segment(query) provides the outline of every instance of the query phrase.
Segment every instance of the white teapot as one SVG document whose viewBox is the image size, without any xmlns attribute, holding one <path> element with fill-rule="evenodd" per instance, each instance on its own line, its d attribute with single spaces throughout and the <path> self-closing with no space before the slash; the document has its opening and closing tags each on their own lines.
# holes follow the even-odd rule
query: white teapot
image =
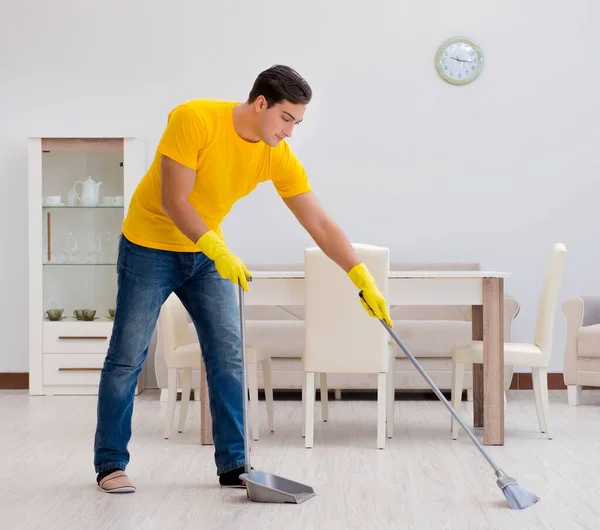
<svg viewBox="0 0 600 530">
<path fill-rule="evenodd" d="M 75 182 L 73 188 L 76 196 L 79 202 L 85 206 L 95 206 L 99 204 L 99 189 L 102 183 L 103 182 L 96 182 L 88 175 L 88 179 L 84 181 L 79 181 Z M 80 196 L 77 192 L 77 184 L 82 184 L 82 192 Z"/>
</svg>

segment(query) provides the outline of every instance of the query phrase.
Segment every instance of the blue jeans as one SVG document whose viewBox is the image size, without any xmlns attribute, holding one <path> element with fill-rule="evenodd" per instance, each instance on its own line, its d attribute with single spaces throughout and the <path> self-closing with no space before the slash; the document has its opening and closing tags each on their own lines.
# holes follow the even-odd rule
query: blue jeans
<svg viewBox="0 0 600 530">
<path fill-rule="evenodd" d="M 116 468 L 125 470 L 130 458 L 127 447 L 130 440 L 135 388 L 157 321 L 161 307 L 170 294 L 175 292 L 187 310 L 196 328 L 206 368 L 215 452 L 217 475 L 244 466 L 243 393 L 240 325 L 236 289 L 232 282 L 220 276 L 211 260 L 202 253 L 164 251 L 138 246 L 121 235 L 117 267 L 118 288 L 113 329 L 106 358 L 101 373 L 97 409 L 97 425 L 94 448 L 94 464 L 96 472 Z"/>
</svg>

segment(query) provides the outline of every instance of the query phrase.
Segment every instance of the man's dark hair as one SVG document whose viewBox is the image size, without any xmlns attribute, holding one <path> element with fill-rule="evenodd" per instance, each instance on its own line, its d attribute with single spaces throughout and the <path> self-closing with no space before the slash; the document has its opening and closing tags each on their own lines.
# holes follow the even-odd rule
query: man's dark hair
<svg viewBox="0 0 600 530">
<path fill-rule="evenodd" d="M 275 65 L 270 68 L 260 73 L 256 79 L 249 95 L 248 102 L 252 103 L 261 95 L 267 100 L 268 108 L 284 100 L 288 101 L 293 104 L 308 104 L 312 97 L 312 90 L 306 80 L 290 67 L 282 65 Z"/>
</svg>

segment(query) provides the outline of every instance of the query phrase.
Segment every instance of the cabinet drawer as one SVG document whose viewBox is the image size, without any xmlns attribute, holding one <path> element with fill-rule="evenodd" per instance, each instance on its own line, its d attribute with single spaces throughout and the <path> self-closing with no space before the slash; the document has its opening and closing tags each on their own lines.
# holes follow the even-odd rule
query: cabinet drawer
<svg viewBox="0 0 600 530">
<path fill-rule="evenodd" d="M 105 354 L 88 354 L 84 355 L 70 354 L 45 354 L 43 357 L 43 385 L 98 385 L 100 380 L 100 376 L 105 357 Z"/>
<path fill-rule="evenodd" d="M 83 353 L 90 354 L 99 353 L 106 354 L 108 347 L 112 330 L 112 321 L 93 322 L 72 321 L 68 322 L 44 322 L 43 327 L 43 353 Z"/>
</svg>

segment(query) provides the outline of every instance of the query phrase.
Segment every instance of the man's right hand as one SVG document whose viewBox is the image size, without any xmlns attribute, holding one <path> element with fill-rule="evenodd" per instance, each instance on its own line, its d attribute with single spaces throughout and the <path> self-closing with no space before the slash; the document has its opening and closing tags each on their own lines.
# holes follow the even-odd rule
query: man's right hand
<svg viewBox="0 0 600 530">
<path fill-rule="evenodd" d="M 348 275 L 357 288 L 361 291 L 363 296 L 360 299 L 363 306 L 370 316 L 385 320 L 390 327 L 393 327 L 393 323 L 389 314 L 387 302 L 377 287 L 374 279 L 363 262 L 353 267 L 348 273 Z"/>
<path fill-rule="evenodd" d="M 235 284 L 240 284 L 245 291 L 248 291 L 248 281 L 252 276 L 240 258 L 233 254 L 224 242 L 215 231 L 209 230 L 200 237 L 196 243 L 197 248 L 207 256 L 214 261 L 216 269 L 222 277 L 230 280 Z"/>
</svg>

